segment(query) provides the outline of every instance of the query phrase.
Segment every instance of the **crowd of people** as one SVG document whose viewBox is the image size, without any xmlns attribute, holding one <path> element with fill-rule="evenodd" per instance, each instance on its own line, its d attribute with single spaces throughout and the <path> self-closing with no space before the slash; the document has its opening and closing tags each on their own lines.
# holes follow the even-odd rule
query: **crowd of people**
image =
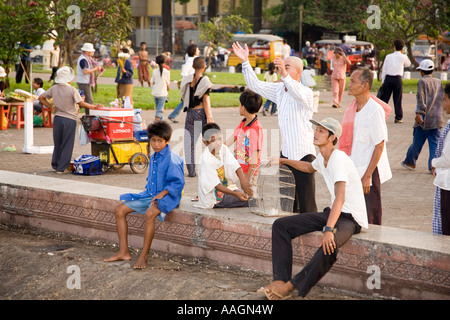
<svg viewBox="0 0 450 320">
<path fill-rule="evenodd" d="M 303 298 L 310 290 L 330 269 L 336 260 L 338 249 L 353 235 L 372 224 L 382 225 L 382 208 L 381 185 L 392 177 L 387 152 L 388 133 L 386 120 L 391 112 L 388 101 L 393 92 L 396 123 L 402 123 L 401 90 L 403 67 L 410 63 L 401 52 L 404 44 L 396 40 L 394 44 L 395 52 L 387 57 L 383 71 L 383 93 L 378 97 L 370 93 L 374 76 L 369 68 L 359 68 L 350 75 L 347 93 L 355 98 L 346 109 L 341 123 L 334 118 L 313 121 L 313 91 L 300 81 L 305 66 L 302 59 L 288 54 L 287 49 L 284 57 L 275 59 L 264 81 L 259 80 L 249 62 L 249 50 L 247 45 L 233 44 L 233 52 L 242 62 L 242 72 L 247 87 L 239 96 L 239 111 L 241 118 L 231 138 L 224 142 L 220 126 L 214 122 L 210 99 L 212 84 L 205 72 L 206 63 L 195 44 L 188 46 L 186 60 L 182 68 L 182 80 L 180 85 L 181 101 L 168 118 L 173 124 L 182 109 L 185 113 L 184 160 L 170 149 L 171 125 L 163 119 L 163 109 L 168 96 L 170 72 L 167 54 L 157 55 L 152 76 L 147 72 L 150 64 L 145 44 L 141 43 L 139 77 L 141 84 L 148 82 L 155 100 L 156 110 L 154 122 L 147 127 L 149 144 L 153 152 L 150 158 L 147 182 L 143 193 L 122 195 L 115 212 L 120 247 L 118 253 L 104 261 L 131 260 L 127 238 L 127 214 L 136 213 L 145 215 L 144 242 L 141 254 L 134 268 L 141 269 L 146 267 L 155 229 L 155 218 L 162 220 L 180 204 L 185 181 L 184 166 L 189 177 L 198 177 L 198 191 L 194 206 L 204 209 L 246 207 L 255 190 L 253 186 L 258 172 L 263 144 L 263 130 L 257 116 L 264 98 L 270 103 L 262 108 L 265 113 L 273 103 L 272 113 L 278 112 L 278 122 L 281 138 L 281 153 L 271 158 L 272 165 L 286 165 L 292 172 L 295 182 L 295 200 L 292 211 L 298 214 L 278 219 L 273 224 L 272 241 L 273 282 L 259 291 L 270 299 L 285 299 L 296 289 Z M 450 121 L 444 126 L 444 111 L 450 115 L 450 83 L 443 87 L 442 82 L 432 77 L 434 66 L 432 60 L 423 60 L 419 67 L 422 77 L 418 84 L 415 125 L 412 144 L 401 166 L 414 171 L 416 161 L 426 139 L 430 147 L 429 171 L 435 176 L 434 183 L 436 187 L 433 215 L 433 233 L 450 234 Z M 52 88 L 42 93 L 42 79 L 34 79 L 33 85 L 38 104 L 55 109 L 53 133 L 54 149 L 51 165 L 57 173 L 66 172 L 71 160 L 79 108 L 91 109 L 103 106 L 93 104 L 91 89 L 94 73 L 103 69 L 91 57 L 94 50 L 92 44 L 84 43 L 77 64 L 77 76 L 72 68 L 65 66 L 57 69 Z M 292 239 L 312 231 L 322 231 L 320 247 L 305 268 L 292 277 Z M 345 84 L 345 70 L 349 63 L 345 46 L 334 49 L 334 70 L 332 76 L 333 106 L 339 109 Z M 133 70 L 127 47 L 118 55 L 117 81 L 117 97 L 132 96 Z M 316 207 L 315 172 L 322 174 L 331 197 L 331 205 L 320 212 Z M 198 142 L 200 135 L 205 148 L 199 155 Z M 75 77 L 79 90 L 70 85 Z M 234 185 L 233 181 L 239 181 L 240 188 Z"/>
<path fill-rule="evenodd" d="M 185 74 L 181 84 L 182 106 L 187 113 L 185 127 L 185 161 L 189 178 L 198 175 L 198 196 L 194 199 L 196 207 L 210 209 L 248 206 L 248 200 L 254 195 L 253 180 L 261 162 L 262 127 L 256 116 L 264 98 L 277 105 L 281 140 L 281 154 L 271 158 L 273 165 L 288 165 L 295 179 L 295 202 L 292 211 L 299 214 L 278 219 L 273 223 L 272 242 L 273 282 L 258 291 L 269 299 L 283 299 L 288 297 L 295 288 L 301 296 L 306 296 L 310 290 L 332 266 L 336 260 L 337 250 L 353 235 L 372 224 L 382 225 L 382 208 L 381 185 L 392 177 L 386 146 L 388 135 L 386 120 L 391 112 L 390 105 L 371 93 L 373 74 L 369 68 L 359 68 L 351 74 L 347 93 L 355 98 L 346 109 L 342 123 L 330 117 L 319 122 L 313 120 L 313 91 L 301 83 L 304 62 L 298 57 L 275 58 L 274 64 L 282 81 L 260 81 L 248 62 L 249 48 L 235 43 L 232 50 L 242 62 L 242 71 L 247 88 L 240 96 L 239 113 L 243 117 L 230 140 L 224 141 L 221 129 L 213 119 L 209 95 L 212 84 L 204 73 L 206 66 L 204 58 L 198 56 L 198 50 L 191 50 L 192 74 Z M 148 253 L 154 233 L 154 221 L 157 216 L 161 219 L 175 206 L 158 205 L 167 197 L 167 201 L 179 200 L 184 185 L 183 160 L 171 152 L 169 147 L 170 135 L 162 132 L 172 132 L 169 123 L 159 119 L 147 128 L 153 150 L 151 166 L 148 181 L 145 191 L 138 195 L 123 195 L 123 202 L 116 209 L 120 246 L 119 253 L 105 261 L 130 260 L 126 239 L 125 216 L 133 211 L 146 215 L 144 248 L 134 268 L 143 268 L 147 265 Z M 435 175 L 436 195 L 433 224 L 441 227 L 436 233 L 448 234 L 449 209 L 448 184 L 450 167 L 448 163 L 450 146 L 448 135 L 450 121 L 436 143 L 435 154 L 430 161 L 430 170 Z M 427 80 L 427 69 L 431 68 L 427 61 L 419 67 L 423 77 L 419 83 L 417 114 L 422 115 L 420 125 L 432 118 L 437 109 L 450 113 L 450 84 L 445 89 L 434 80 Z M 321 245 L 309 263 L 297 274 L 292 277 L 292 239 L 313 231 L 323 231 Z M 322 174 L 331 195 L 331 205 L 322 211 L 317 210 L 315 190 L 315 172 Z M 195 161 L 196 143 L 201 133 L 205 147 L 200 156 L 197 170 Z M 168 170 L 159 170 L 159 164 L 169 160 L 177 175 L 168 177 Z M 346 63 L 344 50 L 340 47 L 335 53 Z M 162 148 L 153 139 L 159 140 L 166 147 Z M 152 182 L 156 180 L 160 189 L 156 190 Z M 231 183 L 239 180 L 240 188 Z M 234 144 L 234 153 L 228 148 Z M 316 156 L 316 146 L 320 151 Z"/>
</svg>

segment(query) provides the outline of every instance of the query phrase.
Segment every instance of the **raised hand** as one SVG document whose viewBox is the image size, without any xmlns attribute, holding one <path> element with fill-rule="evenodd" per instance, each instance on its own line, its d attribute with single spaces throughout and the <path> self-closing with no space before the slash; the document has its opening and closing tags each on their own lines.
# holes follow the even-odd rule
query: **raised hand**
<svg viewBox="0 0 450 320">
<path fill-rule="evenodd" d="M 249 50 L 247 44 L 243 45 L 245 46 L 243 48 L 238 42 L 234 42 L 232 46 L 233 51 L 236 55 L 238 58 L 242 60 L 242 62 L 246 62 L 248 59 L 249 54 Z"/>
</svg>

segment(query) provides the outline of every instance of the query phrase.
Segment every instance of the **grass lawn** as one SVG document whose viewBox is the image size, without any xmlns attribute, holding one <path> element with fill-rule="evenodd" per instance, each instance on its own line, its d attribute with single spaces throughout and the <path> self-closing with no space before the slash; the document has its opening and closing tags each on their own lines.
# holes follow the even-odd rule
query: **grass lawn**
<svg viewBox="0 0 450 320">
<path fill-rule="evenodd" d="M 133 92 L 134 107 L 138 109 L 154 109 L 155 105 L 153 96 L 151 94 L 151 90 L 147 87 L 134 86 Z M 241 73 L 216 72 L 206 73 L 214 84 L 245 86 L 244 78 Z M 210 97 L 213 108 L 220 107 L 234 107 L 239 105 L 239 93 L 211 93 Z M 108 107 L 116 97 L 116 85 L 99 84 L 97 93 L 93 93 L 94 99 L 94 103 L 100 103 Z M 165 105 L 165 109 L 174 109 L 179 103 L 181 98 L 179 90 L 170 90 L 168 100 L 170 101 Z M 403 80 L 403 91 L 406 93 L 417 93 L 417 85 L 418 79 Z M 12 77 L 10 79 L 10 88 L 5 91 L 7 93 L 18 88 L 24 90 L 30 91 L 30 85 L 24 83 L 17 85 Z M 171 70 L 171 81 L 181 81 L 181 70 Z M 107 68 L 101 77 L 115 77 L 117 68 Z M 323 76 L 315 76 L 318 89 L 326 88 L 330 90 L 327 86 L 323 84 Z M 371 92 L 376 93 L 381 85 L 380 81 L 374 80 Z M 42 71 L 40 65 L 34 63 L 33 68 L 33 73 L 50 73 Z M 44 79 L 44 89 L 48 89 L 50 86 L 46 79 Z M 263 80 L 263 74 L 257 75 L 260 80 Z M 133 77 L 137 79 L 137 72 L 135 72 Z M 72 83 L 76 88 L 76 82 Z M 347 78 L 347 85 L 350 79 Z"/>
</svg>

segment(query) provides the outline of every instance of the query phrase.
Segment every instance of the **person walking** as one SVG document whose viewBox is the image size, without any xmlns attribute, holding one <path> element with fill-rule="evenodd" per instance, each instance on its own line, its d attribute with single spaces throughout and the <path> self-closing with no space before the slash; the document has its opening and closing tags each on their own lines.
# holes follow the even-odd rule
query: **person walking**
<svg viewBox="0 0 450 320">
<path fill-rule="evenodd" d="M 347 66 L 352 64 L 347 57 L 342 48 L 338 47 L 334 51 L 334 57 L 332 60 L 333 71 L 331 77 L 331 83 L 333 95 L 333 103 L 332 108 L 341 108 L 341 104 L 343 95 L 345 89 L 346 81 L 346 76 Z"/>
<path fill-rule="evenodd" d="M 419 156 L 425 141 L 428 140 L 429 152 L 428 169 L 431 173 L 431 163 L 435 155 L 438 142 L 444 122 L 443 107 L 443 89 L 442 82 L 438 79 L 434 78 L 432 74 L 434 70 L 434 64 L 432 60 L 424 59 L 416 69 L 420 71 L 422 78 L 418 81 L 417 88 L 417 102 L 415 112 L 415 119 L 413 135 L 413 141 L 407 151 L 406 158 L 400 164 L 405 168 L 411 170 L 416 169 L 416 162 Z"/>
<path fill-rule="evenodd" d="M 382 72 L 382 89 L 381 100 L 388 103 L 392 93 L 395 112 L 395 123 L 403 123 L 402 93 L 403 89 L 402 79 L 404 72 L 404 67 L 408 67 L 412 64 L 407 56 L 403 53 L 404 41 L 398 39 L 394 41 L 394 46 L 395 52 L 387 55 L 384 61 Z"/>
<path fill-rule="evenodd" d="M 181 74 L 182 78 L 182 82 L 184 81 L 185 77 L 187 77 L 194 74 L 195 72 L 193 65 L 193 62 L 195 58 L 199 56 L 199 50 L 196 44 L 190 44 L 186 50 L 186 55 L 185 62 L 182 66 Z M 180 102 L 167 118 L 174 123 L 178 123 L 178 119 L 177 121 L 176 118 L 180 113 L 184 106 L 184 102 L 180 100 Z"/>
<path fill-rule="evenodd" d="M 121 53 L 119 53 L 117 61 L 118 61 L 118 65 L 117 74 L 115 80 L 117 84 L 116 90 L 117 98 L 121 99 L 129 97 L 132 105 L 133 105 L 132 93 L 133 87 L 133 65 L 129 59 L 130 56 L 128 48 L 123 48 Z"/>
<path fill-rule="evenodd" d="M 320 75 L 324 75 L 327 74 L 328 70 L 328 53 L 330 45 L 331 44 L 325 44 L 320 50 L 319 48 L 320 61 L 321 67 L 320 71 Z"/>
<path fill-rule="evenodd" d="M 313 132 L 311 124 L 309 121 L 313 115 L 314 104 L 313 99 L 313 93 L 311 89 L 303 85 L 300 81 L 303 70 L 303 63 L 301 59 L 292 55 L 284 60 L 280 58 L 276 58 L 274 62 L 279 71 L 281 78 L 279 82 L 271 83 L 260 81 L 253 70 L 248 60 L 249 50 L 247 44 L 243 47 L 237 42 L 232 45 L 235 54 L 242 62 L 242 72 L 248 88 L 265 98 L 276 103 L 278 108 L 278 124 L 280 129 L 281 139 L 281 156 L 293 160 L 301 160 L 311 162 L 315 159 L 315 148 L 313 144 Z M 296 186 L 296 198 L 293 208 L 295 212 L 317 212 L 317 207 L 315 197 L 315 180 L 314 173 L 305 173 L 290 167 L 295 178 Z"/>
</svg>

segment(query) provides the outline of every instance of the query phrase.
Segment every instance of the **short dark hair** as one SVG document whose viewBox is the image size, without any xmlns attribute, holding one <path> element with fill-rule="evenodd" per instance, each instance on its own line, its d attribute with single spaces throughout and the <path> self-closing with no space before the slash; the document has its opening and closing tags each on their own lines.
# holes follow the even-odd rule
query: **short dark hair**
<svg viewBox="0 0 450 320">
<path fill-rule="evenodd" d="M 37 84 L 38 84 L 40 88 L 42 88 L 44 83 L 43 84 L 43 80 L 40 78 L 34 78 L 33 81 Z"/>
<path fill-rule="evenodd" d="M 262 102 L 262 97 L 258 94 L 254 92 L 247 89 L 240 96 L 239 100 L 241 105 L 251 114 L 256 114 L 259 110 L 261 108 Z"/>
<path fill-rule="evenodd" d="M 157 121 L 155 122 L 150 124 L 147 128 L 147 134 L 149 139 L 155 136 L 159 137 L 169 142 L 172 134 L 172 127 L 165 121 Z"/>
<path fill-rule="evenodd" d="M 399 51 L 403 49 L 404 45 L 405 45 L 403 40 L 399 39 L 398 39 L 394 41 L 394 46 L 396 51 Z"/>
<path fill-rule="evenodd" d="M 434 70 L 422 70 L 420 71 L 424 73 L 424 75 L 428 75 L 433 73 Z"/>
<path fill-rule="evenodd" d="M 335 140 L 334 138 L 333 142 L 334 147 L 337 143 L 338 141 L 338 138 L 335 136 Z M 330 130 L 328 130 L 328 137 L 332 136 L 331 135 L 336 135 Z"/>
<path fill-rule="evenodd" d="M 361 73 L 359 76 L 359 78 L 363 84 L 366 82 L 368 83 L 369 87 L 369 89 L 371 89 L 373 82 L 373 73 L 369 68 L 365 67 L 360 67 L 356 70 L 359 71 L 361 71 Z"/>
<path fill-rule="evenodd" d="M 220 127 L 218 124 L 214 123 L 206 123 L 202 128 L 202 134 L 203 140 L 208 141 L 210 141 L 212 136 L 217 133 L 220 133 L 221 131 Z"/>
<path fill-rule="evenodd" d="M 193 68 L 196 70 L 198 70 L 206 66 L 206 63 L 204 58 L 202 57 L 196 57 L 193 61 Z"/>
<path fill-rule="evenodd" d="M 129 49 L 127 48 L 123 48 L 120 50 L 124 53 L 129 53 Z"/>
<path fill-rule="evenodd" d="M 193 44 L 192 44 L 187 47 L 186 52 L 187 53 L 189 57 L 193 57 L 195 54 L 197 50 L 197 45 Z"/>
<path fill-rule="evenodd" d="M 450 82 L 448 82 L 445 87 L 444 90 L 445 94 L 447 94 L 447 95 L 450 100 Z"/>
<path fill-rule="evenodd" d="M 146 42 L 141 42 L 140 45 L 141 47 L 144 43 L 146 46 Z"/>
</svg>

